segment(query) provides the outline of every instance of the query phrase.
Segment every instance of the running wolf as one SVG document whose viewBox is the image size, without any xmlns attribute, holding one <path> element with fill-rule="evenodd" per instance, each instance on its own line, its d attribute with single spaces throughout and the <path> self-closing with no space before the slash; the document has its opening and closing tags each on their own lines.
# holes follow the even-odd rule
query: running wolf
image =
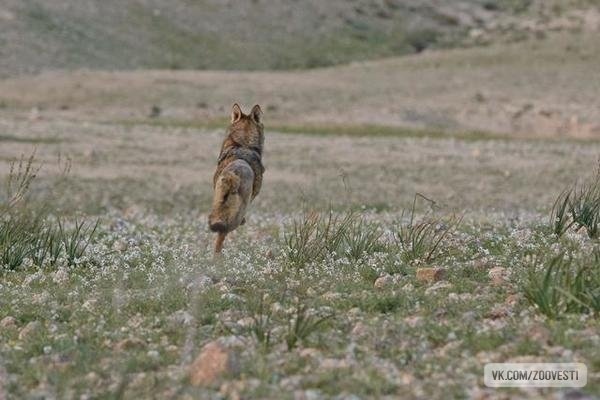
<svg viewBox="0 0 600 400">
<path fill-rule="evenodd" d="M 227 130 L 227 135 L 222 145 L 213 181 L 214 195 L 211 212 L 208 219 L 210 230 L 217 233 L 215 245 L 215 254 L 221 253 L 226 235 L 244 223 L 247 206 L 258 194 L 261 188 L 264 169 L 262 162 L 264 135 L 262 121 L 262 111 L 259 105 L 255 105 L 247 116 L 237 103 L 232 106 L 231 123 Z"/>
</svg>

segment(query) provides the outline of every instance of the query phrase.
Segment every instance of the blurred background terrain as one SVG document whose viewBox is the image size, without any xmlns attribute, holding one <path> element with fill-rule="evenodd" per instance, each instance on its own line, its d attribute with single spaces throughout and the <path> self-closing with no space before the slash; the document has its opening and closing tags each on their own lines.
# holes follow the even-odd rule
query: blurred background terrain
<svg viewBox="0 0 600 400">
<path fill-rule="evenodd" d="M 600 106 L 597 95 L 600 89 L 600 12 L 596 0 L 462 0 L 444 1 L 372 0 L 332 1 L 254 0 L 249 2 L 170 0 L 99 1 L 89 0 L 0 0 L 0 78 L 0 108 L 9 114 L 135 122 L 152 118 L 151 123 L 222 125 L 233 101 L 262 103 L 273 129 L 347 131 L 348 126 L 405 128 L 445 132 L 479 132 L 526 137 L 568 137 L 591 138 L 600 136 Z"/>
<path fill-rule="evenodd" d="M 260 0 L 245 1 L 221 0 L 133 0 L 129 1 L 111 0 L 1 0 L 0 5 L 0 74 L 6 76 L 55 69 L 211 69 L 240 70 L 312 68 L 369 59 L 416 53 L 433 48 L 448 48 L 524 40 L 532 37 L 541 38 L 551 31 L 597 31 L 600 17 L 594 0 L 422 0 L 334 0 L 330 1 Z"/>
</svg>

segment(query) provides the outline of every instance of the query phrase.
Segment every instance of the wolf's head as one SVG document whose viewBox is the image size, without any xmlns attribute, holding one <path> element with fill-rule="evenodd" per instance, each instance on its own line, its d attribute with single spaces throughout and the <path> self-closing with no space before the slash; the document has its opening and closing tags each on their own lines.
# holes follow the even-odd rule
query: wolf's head
<svg viewBox="0 0 600 400">
<path fill-rule="evenodd" d="M 234 141 L 240 146 L 252 148 L 262 153 L 264 138 L 262 119 L 262 111 L 259 105 L 255 105 L 247 116 L 243 113 L 239 105 L 237 103 L 233 105 L 231 115 L 231 123 L 228 129 L 228 138 Z"/>
</svg>

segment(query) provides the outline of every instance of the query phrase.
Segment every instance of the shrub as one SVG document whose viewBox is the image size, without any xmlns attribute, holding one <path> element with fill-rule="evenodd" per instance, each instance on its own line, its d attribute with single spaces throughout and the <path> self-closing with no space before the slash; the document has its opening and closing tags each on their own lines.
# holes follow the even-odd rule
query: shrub
<svg viewBox="0 0 600 400">
<path fill-rule="evenodd" d="M 243 300 L 242 307 L 253 322 L 242 328 L 243 331 L 252 335 L 265 351 L 269 351 L 273 343 L 285 342 L 288 350 L 294 349 L 299 343 L 307 340 L 310 335 L 325 327 L 325 323 L 335 316 L 333 312 L 323 315 L 310 308 L 307 301 L 303 296 L 294 298 L 293 303 L 285 312 L 273 312 L 274 299 L 262 290 L 254 291 L 246 290 L 241 293 Z M 235 334 L 230 328 L 226 328 L 230 333 Z M 285 298 L 280 299 L 285 303 Z"/>
<path fill-rule="evenodd" d="M 261 292 L 260 294 L 249 292 L 244 296 L 245 300 L 244 305 L 250 315 L 252 322 L 248 329 L 260 345 L 266 350 L 270 349 L 273 327 L 274 327 L 272 311 L 272 302 L 269 302 L 267 295 Z"/>
<path fill-rule="evenodd" d="M 535 258 L 529 268 L 528 274 L 524 284 L 524 293 L 529 302 L 537 307 L 540 312 L 551 318 L 556 318 L 565 313 L 589 313 L 598 314 L 600 310 L 600 264 L 594 259 L 576 262 L 562 254 L 547 260 L 543 260 L 540 265 L 539 258 Z"/>
<path fill-rule="evenodd" d="M 98 219 L 95 224 L 89 223 L 88 225 L 85 220 L 80 222 L 75 219 L 74 228 L 69 232 L 64 229 L 63 224 L 60 219 L 57 219 L 58 228 L 60 239 L 64 247 L 66 257 L 69 266 L 75 265 L 76 261 L 83 256 L 87 248 L 95 233 L 99 223 Z"/>
<path fill-rule="evenodd" d="M 417 198 L 425 199 L 433 205 L 432 201 L 417 193 L 414 198 L 412 207 L 409 211 L 410 215 L 408 223 L 401 222 L 405 219 L 406 209 L 402 214 L 401 221 L 395 236 L 398 245 L 402 260 L 409 263 L 419 260 L 428 263 L 441 256 L 444 252 L 442 244 L 447 237 L 453 233 L 461 222 L 461 218 L 453 217 L 441 218 L 425 215 L 421 220 L 416 220 Z"/>
<path fill-rule="evenodd" d="M 299 342 L 306 340 L 311 334 L 315 332 L 330 319 L 333 318 L 333 315 L 319 316 L 310 313 L 306 305 L 298 303 L 294 309 L 294 316 L 288 322 L 285 338 L 288 350 L 291 350 L 295 348 Z"/>
<path fill-rule="evenodd" d="M 550 219 L 550 225 L 552 232 L 561 237 L 574 223 L 571 217 L 570 208 L 570 203 L 573 192 L 570 190 L 564 190 L 557 198 L 552 208 Z"/>
<path fill-rule="evenodd" d="M 301 217 L 294 220 L 289 228 L 286 228 L 284 235 L 286 257 L 293 266 L 300 267 L 308 263 L 320 261 L 331 255 L 336 258 L 344 256 L 357 261 L 365 254 L 371 254 L 375 252 L 385 250 L 385 246 L 380 241 L 382 233 L 379 225 L 365 220 L 361 215 L 353 211 L 335 215 L 331 209 L 326 216 L 314 212 L 305 214 Z"/>
<path fill-rule="evenodd" d="M 367 222 L 362 219 L 354 219 L 344 234 L 344 254 L 355 260 L 359 259 L 365 254 L 371 254 L 383 249 L 383 246 L 380 242 L 382 232 L 377 224 Z"/>
<path fill-rule="evenodd" d="M 600 167 L 594 177 L 589 181 L 565 190 L 559 194 L 553 205 L 550 215 L 550 228 L 552 232 L 559 236 L 563 235 L 567 231 L 573 226 L 577 230 L 585 229 L 590 238 L 597 238 L 600 234 Z"/>
<path fill-rule="evenodd" d="M 286 229 L 284 236 L 286 257 L 291 264 L 297 267 L 301 267 L 308 263 L 322 260 L 329 254 L 339 254 L 343 249 L 344 240 L 348 237 L 348 233 L 356 218 L 356 214 L 350 212 L 342 216 L 335 215 L 331 210 L 326 217 L 314 212 L 306 214 L 292 222 L 291 229 Z"/>
<path fill-rule="evenodd" d="M 6 185 L 6 196 L 0 204 L 0 268 L 13 270 L 21 266 L 26 259 L 31 259 L 34 264 L 40 267 L 49 266 L 54 267 L 63 253 L 69 265 L 74 265 L 78 259 L 83 256 L 96 231 L 98 221 L 94 224 L 76 220 L 73 231 L 64 229 L 64 217 L 50 218 L 49 207 L 44 202 L 35 205 L 30 202 L 26 195 L 40 168 L 34 164 L 35 151 L 27 158 L 21 156 L 19 160 L 11 163 Z"/>
</svg>

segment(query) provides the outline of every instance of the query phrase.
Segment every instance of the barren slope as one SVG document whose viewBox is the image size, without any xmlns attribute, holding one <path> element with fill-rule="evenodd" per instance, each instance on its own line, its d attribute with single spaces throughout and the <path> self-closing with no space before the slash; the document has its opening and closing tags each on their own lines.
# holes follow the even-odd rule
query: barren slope
<svg viewBox="0 0 600 400">
<path fill-rule="evenodd" d="M 221 127 L 231 104 L 236 101 L 249 106 L 256 102 L 261 104 L 271 127 L 297 129 L 288 125 L 304 128 L 314 125 L 353 126 L 370 125 L 421 128 L 443 131 L 482 131 L 524 136 L 555 137 L 559 136 L 596 137 L 600 136 L 600 69 L 600 44 L 594 34 L 553 34 L 546 38 L 511 44 L 497 44 L 482 48 L 430 51 L 418 55 L 307 71 L 268 72 L 169 71 L 48 73 L 35 77 L 24 77 L 0 81 L 0 114 L 29 118 L 63 118 L 117 122 L 214 126 L 215 118 Z M 162 110 L 157 118 L 148 118 L 153 105 Z"/>
<path fill-rule="evenodd" d="M 594 0 L 429 0 L 416 2 L 408 0 L 340 0 L 324 1 L 260 0 L 243 2 L 215 0 L 192 1 L 182 0 L 0 0 L 0 77 L 48 70 L 88 68 L 99 69 L 279 69 L 315 67 L 417 52 L 427 48 L 451 47 L 500 41 L 513 41 L 544 34 L 548 31 L 571 29 L 595 30 L 598 26 L 597 12 L 589 12 Z"/>
</svg>

